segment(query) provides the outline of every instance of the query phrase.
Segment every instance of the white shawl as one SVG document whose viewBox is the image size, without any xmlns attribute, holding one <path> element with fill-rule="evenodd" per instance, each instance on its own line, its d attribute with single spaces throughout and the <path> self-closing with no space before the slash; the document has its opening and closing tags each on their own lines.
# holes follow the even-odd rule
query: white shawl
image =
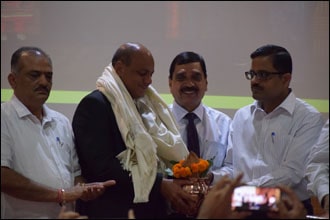
<svg viewBox="0 0 330 220">
<path fill-rule="evenodd" d="M 188 150 L 181 137 L 174 118 L 167 105 L 152 86 L 148 88 L 145 96 L 137 100 L 138 111 L 132 98 L 121 80 L 110 63 L 105 69 L 102 75 L 98 79 L 96 83 L 97 89 L 103 93 L 111 103 L 116 119 L 120 131 L 127 148 L 126 150 L 117 155 L 124 169 L 130 171 L 132 176 L 135 195 L 133 203 L 149 202 L 149 195 L 156 177 L 158 160 L 160 159 L 168 165 L 170 160 L 178 161 L 184 158 L 188 155 Z"/>
</svg>

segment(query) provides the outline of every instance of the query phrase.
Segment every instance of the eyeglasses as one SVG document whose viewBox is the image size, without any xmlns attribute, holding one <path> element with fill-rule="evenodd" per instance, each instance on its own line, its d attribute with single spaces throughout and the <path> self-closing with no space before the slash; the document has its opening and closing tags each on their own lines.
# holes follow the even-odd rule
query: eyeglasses
<svg viewBox="0 0 330 220">
<path fill-rule="evenodd" d="M 269 79 L 271 75 L 280 75 L 283 73 L 279 72 L 270 72 L 264 71 L 256 72 L 252 70 L 250 71 L 245 72 L 246 79 L 251 80 L 252 80 L 254 76 L 256 76 L 258 80 L 265 80 Z"/>
</svg>

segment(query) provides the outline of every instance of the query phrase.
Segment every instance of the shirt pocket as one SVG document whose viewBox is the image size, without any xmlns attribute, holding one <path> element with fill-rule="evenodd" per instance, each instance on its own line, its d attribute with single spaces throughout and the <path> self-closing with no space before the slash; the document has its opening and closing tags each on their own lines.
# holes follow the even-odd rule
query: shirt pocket
<svg viewBox="0 0 330 220">
<path fill-rule="evenodd" d="M 223 146 L 220 142 L 214 141 L 209 141 L 205 140 L 202 147 L 204 148 L 203 153 L 203 159 L 210 160 L 214 157 L 213 161 L 212 170 L 219 168 L 222 166 L 225 157 L 226 151 L 226 146 Z"/>
<path fill-rule="evenodd" d="M 273 165 L 280 167 L 282 163 L 286 161 L 286 158 L 292 144 L 293 138 L 294 138 L 293 135 L 278 135 L 274 137 L 274 141 L 273 145 L 270 145 L 266 148 L 269 148 L 269 152 L 266 152 L 265 155 L 269 155 L 269 159 Z"/>
</svg>

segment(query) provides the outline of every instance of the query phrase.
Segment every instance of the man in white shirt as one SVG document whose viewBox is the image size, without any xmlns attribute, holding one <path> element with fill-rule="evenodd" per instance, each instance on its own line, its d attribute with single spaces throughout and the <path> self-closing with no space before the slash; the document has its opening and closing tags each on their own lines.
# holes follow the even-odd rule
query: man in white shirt
<svg viewBox="0 0 330 220">
<path fill-rule="evenodd" d="M 243 107 L 236 112 L 232 122 L 231 127 L 228 149 L 225 161 L 225 166 L 215 175 L 215 179 L 219 179 L 223 175 L 228 174 L 233 177 L 241 173 L 245 173 L 242 181 L 250 185 L 263 186 L 275 186 L 282 184 L 291 187 L 305 206 L 309 215 L 313 214 L 313 209 L 307 189 L 307 182 L 304 177 L 304 173 L 307 159 L 311 148 L 317 139 L 324 123 L 321 113 L 312 106 L 300 99 L 296 97 L 289 86 L 292 76 L 292 63 L 291 56 L 285 48 L 274 45 L 265 45 L 254 51 L 250 56 L 252 60 L 251 69 L 244 74 L 251 83 L 252 96 L 255 100 L 253 104 Z"/>
<path fill-rule="evenodd" d="M 68 211 L 73 210 L 73 202 L 77 199 L 89 200 L 97 197 L 103 193 L 106 186 L 115 184 L 114 180 L 97 183 L 79 184 L 84 182 L 80 175 L 81 171 L 74 145 L 73 133 L 70 122 L 64 115 L 49 108 L 44 104 L 48 98 L 51 90 L 53 73 L 51 59 L 42 49 L 34 47 L 22 47 L 14 52 L 11 59 L 11 72 L 8 76 L 8 80 L 14 92 L 12 100 L 1 104 L 1 218 L 57 218 L 60 212 L 60 204 L 66 203 Z"/>
<path fill-rule="evenodd" d="M 197 116 L 194 122 L 198 133 L 200 157 L 207 160 L 213 160 L 213 164 L 210 171 L 216 170 L 222 167 L 226 152 L 228 143 L 229 127 L 232 119 L 227 115 L 217 110 L 207 106 L 202 103 L 202 100 L 207 90 L 208 81 L 207 80 L 207 72 L 204 58 L 200 55 L 194 52 L 186 51 L 185 52 L 179 53 L 173 60 L 170 66 L 169 73 L 169 84 L 170 90 L 174 98 L 174 102 L 170 106 L 171 109 L 178 124 L 180 133 L 184 141 L 188 146 L 187 133 L 186 128 L 189 121 L 184 117 L 188 113 L 193 113 Z M 210 184 L 213 179 L 213 173 L 208 173 Z"/>
<path fill-rule="evenodd" d="M 317 142 L 312 148 L 310 153 L 306 170 L 306 176 L 309 180 L 307 188 L 311 193 L 317 197 L 321 205 L 325 212 L 325 216 L 329 218 L 329 118 L 322 129 L 321 133 Z"/>
</svg>

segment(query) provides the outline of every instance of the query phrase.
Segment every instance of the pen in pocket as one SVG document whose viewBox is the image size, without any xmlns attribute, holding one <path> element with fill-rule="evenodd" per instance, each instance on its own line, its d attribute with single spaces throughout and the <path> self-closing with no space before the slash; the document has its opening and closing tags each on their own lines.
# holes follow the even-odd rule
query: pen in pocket
<svg viewBox="0 0 330 220">
<path fill-rule="evenodd" d="M 273 145 L 274 144 L 275 134 L 275 132 L 272 132 L 271 135 Z"/>
<path fill-rule="evenodd" d="M 63 141 L 62 143 L 59 137 L 56 137 L 56 141 L 59 145 L 59 146 L 63 147 Z"/>
</svg>

